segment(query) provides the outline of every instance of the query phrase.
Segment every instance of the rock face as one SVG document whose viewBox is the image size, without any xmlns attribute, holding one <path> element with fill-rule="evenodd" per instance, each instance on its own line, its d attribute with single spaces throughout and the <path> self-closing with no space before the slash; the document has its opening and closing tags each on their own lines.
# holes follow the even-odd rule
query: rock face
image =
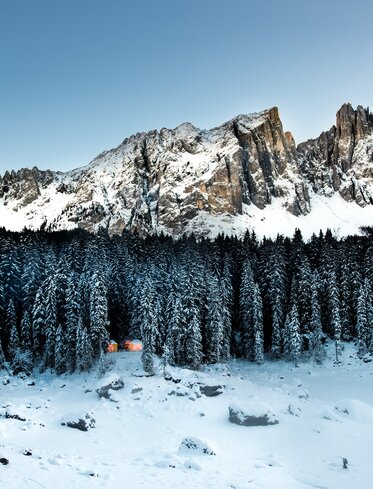
<svg viewBox="0 0 373 489">
<path fill-rule="evenodd" d="M 371 205 L 373 201 L 373 114 L 359 106 L 355 111 L 348 103 L 338 111 L 336 125 L 316 139 L 296 146 L 290 132 L 284 132 L 277 107 L 252 115 L 241 115 L 212 130 L 201 130 L 188 123 L 175 128 L 136 134 L 126 139 L 116 148 L 101 154 L 87 166 L 67 173 L 41 171 L 36 168 L 7 173 L 0 179 L 0 225 L 13 230 L 44 228 L 50 230 L 70 229 L 79 227 L 93 232 L 104 226 L 112 234 L 128 229 L 144 235 L 161 231 L 176 236 L 189 232 L 209 233 L 208 225 L 204 231 L 198 223 L 200 219 L 228 215 L 233 224 L 243 216 L 277 203 L 292 216 L 302 216 L 310 213 L 312 194 L 331 196 L 338 192 L 346 201 L 354 201 L 361 206 Z"/>
<path fill-rule="evenodd" d="M 328 196 L 337 191 L 346 201 L 354 201 L 362 207 L 373 203 L 373 114 L 361 106 L 354 110 L 350 104 L 344 104 L 337 113 L 336 124 L 328 131 L 321 134 L 319 138 L 308 141 L 298 146 L 300 165 L 304 178 L 310 183 L 314 192 Z"/>
</svg>

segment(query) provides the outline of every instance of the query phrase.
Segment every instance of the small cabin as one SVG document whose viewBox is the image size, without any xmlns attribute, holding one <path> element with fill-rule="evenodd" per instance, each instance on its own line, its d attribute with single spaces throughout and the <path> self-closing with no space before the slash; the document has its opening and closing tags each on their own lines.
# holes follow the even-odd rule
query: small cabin
<svg viewBox="0 0 373 489">
<path fill-rule="evenodd" d="M 135 351 L 142 351 L 143 347 L 142 343 L 140 340 L 136 339 L 131 340 L 127 339 L 129 340 L 125 340 L 123 344 L 123 348 L 128 351 L 134 352 Z"/>
<path fill-rule="evenodd" d="M 108 345 L 107 352 L 110 353 L 118 352 L 118 343 L 112 340 L 111 340 L 109 344 Z"/>
</svg>

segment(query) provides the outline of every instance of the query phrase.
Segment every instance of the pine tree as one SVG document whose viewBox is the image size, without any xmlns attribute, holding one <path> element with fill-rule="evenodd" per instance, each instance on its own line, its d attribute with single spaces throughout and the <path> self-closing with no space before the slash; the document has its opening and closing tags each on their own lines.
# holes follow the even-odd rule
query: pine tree
<svg viewBox="0 0 373 489">
<path fill-rule="evenodd" d="M 1 325 L 5 325 L 6 317 L 6 309 L 5 304 L 4 289 L 2 284 L 0 280 L 0 323 Z M 8 332 L 6 328 L 7 327 L 0 327 L 0 341 L 3 345 L 4 350 L 8 342 Z"/>
<path fill-rule="evenodd" d="M 278 360 L 281 356 L 282 350 L 282 308 L 279 303 L 278 299 L 273 303 L 272 316 L 272 335 L 271 352 L 274 358 Z"/>
<path fill-rule="evenodd" d="M 166 340 L 170 365 L 175 365 L 180 363 L 181 359 L 181 347 L 180 343 L 181 337 L 181 333 L 183 326 L 182 308 L 181 299 L 178 291 L 172 290 L 167 302 L 167 318 L 168 316 L 167 325 L 168 329 L 167 330 Z"/>
<path fill-rule="evenodd" d="M 269 258 L 268 269 L 269 290 L 268 291 L 272 314 L 272 340 L 271 351 L 275 359 L 281 357 L 282 345 L 282 328 L 285 315 L 286 295 L 286 284 L 287 280 L 286 273 L 286 267 L 283 250 L 281 245 L 278 245 L 272 249 L 272 253 Z"/>
<path fill-rule="evenodd" d="M 167 366 L 170 365 L 170 352 L 168 347 L 166 343 L 165 343 L 163 347 L 162 358 L 163 375 L 163 376 L 167 381 L 168 376 L 167 371 Z"/>
<path fill-rule="evenodd" d="M 191 311 L 192 315 L 191 319 L 188 325 L 186 335 L 186 344 L 185 359 L 188 365 L 193 369 L 197 370 L 201 364 L 203 355 L 202 350 L 202 344 L 201 325 L 200 321 L 199 312 L 195 307 L 193 312 Z"/>
<path fill-rule="evenodd" d="M 93 363 L 93 350 L 89 336 L 86 327 L 82 325 L 82 321 L 80 318 L 78 325 L 77 331 L 76 354 L 76 366 L 77 370 L 81 371 L 85 371 L 90 369 Z"/>
<path fill-rule="evenodd" d="M 364 284 L 360 288 L 357 309 L 357 322 L 356 326 L 358 347 L 358 354 L 362 356 L 367 353 L 369 341 L 369 326 L 368 317 L 367 304 L 370 299 L 370 290 L 369 284 L 367 278 Z"/>
<path fill-rule="evenodd" d="M 309 262 L 306 256 L 303 255 L 301 264 L 299 269 L 298 278 L 298 282 L 297 301 L 299 312 L 299 317 L 301 329 L 301 333 L 307 336 L 310 330 L 311 317 L 312 313 L 311 309 L 312 297 L 312 273 Z"/>
<path fill-rule="evenodd" d="M 3 243 L 3 251 L 0 263 L 0 278 L 4 292 L 5 304 L 12 300 L 15 308 L 18 309 L 18 304 L 20 296 L 20 281 L 21 269 L 19 253 L 19 248 L 13 238 L 9 234 Z"/>
<path fill-rule="evenodd" d="M 254 359 L 258 364 L 262 364 L 264 360 L 264 348 L 263 325 L 263 318 L 262 307 L 263 309 L 262 301 L 258 285 L 256 284 L 254 285 L 253 308 L 253 313 L 252 320 L 253 318 L 254 341 Z"/>
<path fill-rule="evenodd" d="M 109 336 L 107 328 L 108 326 L 108 312 L 107 289 L 105 281 L 102 274 L 94 273 L 91 280 L 90 316 L 90 339 L 93 350 L 94 358 L 98 359 L 101 349 L 106 349 L 109 342 Z"/>
<path fill-rule="evenodd" d="M 254 356 L 255 333 L 253 325 L 254 321 L 253 316 L 254 311 L 253 308 L 253 304 L 255 292 L 255 285 L 251 265 L 249 260 L 246 260 L 243 265 L 243 269 L 241 281 L 240 292 L 241 329 L 241 343 L 240 347 L 242 356 L 247 359 L 252 360 Z"/>
<path fill-rule="evenodd" d="M 25 311 L 21 321 L 21 330 L 20 335 L 22 347 L 23 350 L 31 351 L 32 345 L 32 337 L 31 324 L 30 315 L 28 311 Z"/>
<path fill-rule="evenodd" d="M 32 242 L 28 244 L 31 249 L 27 249 L 25 253 L 26 258 L 24 262 L 21 279 L 22 307 L 23 311 L 31 311 L 34 303 L 37 291 L 44 279 L 43 266 L 42 267 L 41 257 L 36 246 Z"/>
<path fill-rule="evenodd" d="M 233 293 L 232 280 L 230 268 L 227 261 L 225 261 L 221 278 L 221 297 L 223 305 L 222 316 L 223 314 L 222 320 L 224 329 L 223 332 L 223 337 L 221 354 L 223 362 L 227 362 L 230 358 L 232 335 L 232 327 L 233 305 Z"/>
<path fill-rule="evenodd" d="M 33 364 L 32 359 L 31 352 L 27 350 L 22 350 L 21 348 L 17 348 L 13 357 L 11 364 L 11 368 L 13 375 L 17 374 L 22 373 L 26 375 L 31 375 Z"/>
<path fill-rule="evenodd" d="M 39 288 L 36 295 L 32 310 L 32 337 L 33 351 L 34 357 L 40 357 L 42 353 L 45 340 L 45 327 L 44 329 L 46 315 L 45 306 L 44 304 L 46 295 L 45 286 L 45 281 Z"/>
<path fill-rule="evenodd" d="M 156 338 L 158 334 L 158 320 L 156 303 L 155 298 L 156 293 L 153 282 L 151 281 L 149 276 L 145 273 L 143 279 L 140 300 L 140 309 L 136 312 L 139 316 L 141 327 L 141 334 L 143 345 L 142 361 L 144 370 L 149 373 L 154 373 L 154 363 L 153 356 L 155 352 L 155 348 Z"/>
<path fill-rule="evenodd" d="M 109 358 L 108 353 L 105 353 L 103 349 L 101 349 L 99 357 L 98 366 L 98 370 L 100 377 L 104 376 L 108 371 L 110 368 L 112 364 L 111 360 Z"/>
<path fill-rule="evenodd" d="M 208 363 L 220 363 L 222 360 L 222 351 L 224 336 L 223 338 L 224 329 L 223 320 L 224 314 L 223 310 L 224 306 L 220 299 L 220 290 L 218 278 L 215 274 L 209 273 L 207 276 L 207 282 L 209 286 L 207 298 L 206 329 L 206 357 Z"/>
<path fill-rule="evenodd" d="M 0 370 L 3 369 L 9 370 L 8 369 L 8 363 L 6 361 L 5 355 L 3 350 L 1 340 L 0 342 Z"/>
<path fill-rule="evenodd" d="M 65 335 L 63 329 L 61 325 L 59 325 L 56 331 L 55 344 L 55 370 L 57 374 L 63 374 L 66 370 L 66 346 Z"/>
<path fill-rule="evenodd" d="M 301 353 L 302 347 L 302 339 L 300 333 L 300 326 L 297 308 L 296 304 L 294 303 L 291 309 L 286 318 L 284 332 L 284 353 L 290 360 L 294 361 L 295 366 L 296 366 Z"/>
<path fill-rule="evenodd" d="M 66 331 L 65 335 L 66 349 L 66 368 L 71 374 L 75 369 L 76 351 L 77 329 L 81 311 L 80 302 L 80 283 L 76 274 L 71 274 L 68 279 L 66 294 Z"/>
<path fill-rule="evenodd" d="M 11 299 L 7 307 L 6 320 L 6 326 L 9 333 L 8 356 L 11 362 L 13 360 L 20 346 L 19 337 L 17 329 L 15 308 L 12 300 Z"/>
<path fill-rule="evenodd" d="M 302 349 L 302 338 L 300 334 L 300 327 L 297 306 L 294 304 L 291 311 L 289 329 L 290 336 L 289 340 L 290 350 L 290 357 L 294 362 L 295 366 L 297 366 L 298 360 L 300 356 Z"/>
<path fill-rule="evenodd" d="M 311 331 L 310 336 L 310 344 L 309 348 L 315 362 L 321 364 L 324 360 L 326 356 L 325 348 L 323 344 L 324 334 L 322 330 L 321 317 L 321 313 L 319 299 L 319 276 L 316 272 L 312 280 L 311 315 L 311 320 L 310 327 Z"/>
<path fill-rule="evenodd" d="M 55 353 L 55 345 L 57 325 L 57 312 L 56 289 L 56 283 L 53 276 L 49 276 L 46 280 L 45 288 L 46 292 L 45 304 L 45 320 L 44 324 L 45 344 L 45 348 L 43 362 L 43 368 L 54 367 Z"/>
</svg>

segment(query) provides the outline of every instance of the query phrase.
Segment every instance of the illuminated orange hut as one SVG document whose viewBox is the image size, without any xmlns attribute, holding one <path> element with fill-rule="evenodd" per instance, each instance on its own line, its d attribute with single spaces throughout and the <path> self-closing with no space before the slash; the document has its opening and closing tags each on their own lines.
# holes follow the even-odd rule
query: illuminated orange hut
<svg viewBox="0 0 373 489">
<path fill-rule="evenodd" d="M 132 340 L 126 340 L 124 343 L 124 348 L 128 351 L 142 351 L 143 346 L 141 341 L 136 339 Z"/>
<path fill-rule="evenodd" d="M 112 339 L 108 345 L 107 351 L 110 353 L 117 352 L 118 352 L 118 343 L 117 343 L 114 341 Z"/>
</svg>

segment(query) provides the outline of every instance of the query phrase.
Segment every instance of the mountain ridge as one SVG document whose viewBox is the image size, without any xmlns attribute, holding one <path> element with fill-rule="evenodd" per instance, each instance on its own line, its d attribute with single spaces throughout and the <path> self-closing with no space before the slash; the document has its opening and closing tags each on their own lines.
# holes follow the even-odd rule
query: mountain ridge
<svg viewBox="0 0 373 489">
<path fill-rule="evenodd" d="M 7 172 L 0 178 L 0 225 L 12 230 L 23 228 L 56 230 L 80 227 L 93 232 L 103 226 L 111 233 L 120 233 L 126 228 L 144 235 L 161 232 L 178 236 L 188 232 L 212 237 L 219 229 L 228 234 L 241 234 L 247 228 L 257 228 L 262 218 L 270 220 L 270 207 L 281 208 L 287 218 L 303 218 L 312 212 L 314 200 L 330 199 L 338 195 L 344 202 L 356 204 L 356 215 L 364 207 L 373 208 L 373 114 L 359 105 L 356 110 L 349 104 L 344 104 L 337 113 L 336 124 L 318 137 L 296 145 L 291 133 L 283 129 L 278 108 L 274 107 L 254 114 L 241 114 L 222 124 L 211 129 L 199 129 L 187 121 L 173 129 L 164 128 L 136 134 L 124 139 L 116 148 L 102 152 L 87 165 L 67 172 L 58 172 L 33 168 Z M 363 224 L 372 219 L 371 212 L 364 212 Z M 282 232 L 275 221 L 272 232 Z"/>
</svg>

